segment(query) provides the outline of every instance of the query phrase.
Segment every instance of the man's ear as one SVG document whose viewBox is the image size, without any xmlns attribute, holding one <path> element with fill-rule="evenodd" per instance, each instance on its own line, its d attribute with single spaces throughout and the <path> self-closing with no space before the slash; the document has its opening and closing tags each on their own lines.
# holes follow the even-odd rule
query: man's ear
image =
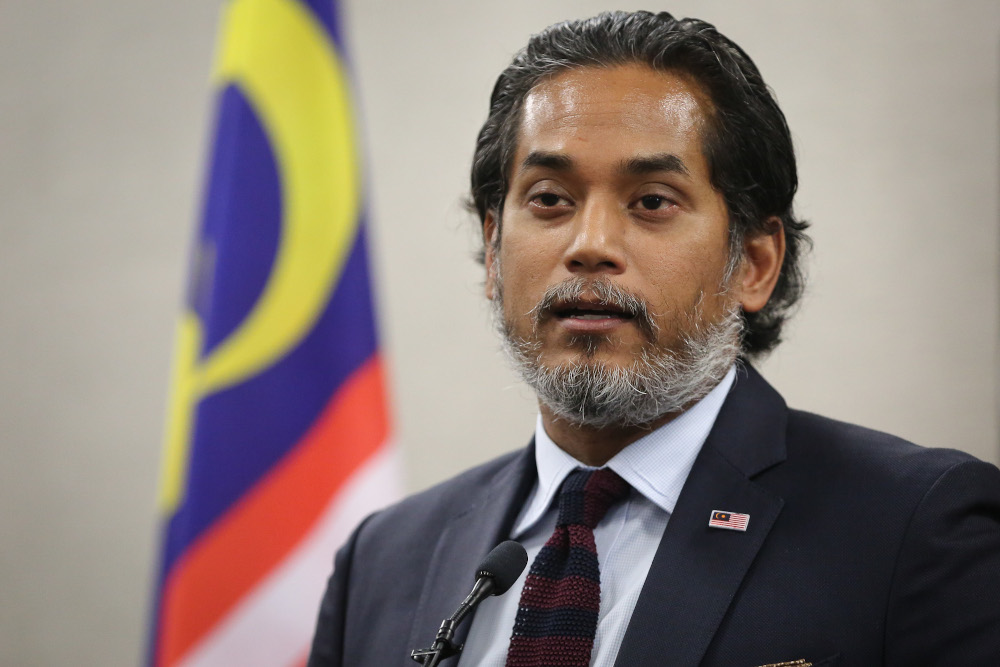
<svg viewBox="0 0 1000 667">
<path fill-rule="evenodd" d="M 499 229 L 496 218 L 492 211 L 486 214 L 482 227 L 484 248 L 484 263 L 486 271 L 485 288 L 485 295 L 488 299 L 494 300 L 496 292 L 497 264 L 496 251 L 497 245 L 496 240 L 499 233 Z"/>
<path fill-rule="evenodd" d="M 744 241 L 744 257 L 739 279 L 741 290 L 741 305 L 746 312 L 756 312 L 762 309 L 767 303 L 779 278 L 785 251 L 785 237 L 782 223 L 778 217 L 771 217 L 767 222 L 769 231 L 749 237 Z"/>
</svg>

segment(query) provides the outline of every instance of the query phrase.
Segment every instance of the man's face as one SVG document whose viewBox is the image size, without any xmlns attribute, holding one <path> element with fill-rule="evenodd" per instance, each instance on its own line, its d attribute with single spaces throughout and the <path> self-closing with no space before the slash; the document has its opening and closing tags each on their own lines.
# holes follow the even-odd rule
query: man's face
<svg viewBox="0 0 1000 667">
<path fill-rule="evenodd" d="M 678 352 L 685 336 L 695 335 L 732 313 L 739 298 L 738 285 L 727 291 L 725 281 L 729 257 L 728 214 L 722 195 L 712 187 L 701 145 L 707 99 L 699 88 L 684 77 L 634 65 L 606 69 L 586 68 L 567 71 L 535 87 L 526 98 L 504 206 L 500 247 L 488 243 L 496 231 L 495 219 L 487 218 L 487 295 L 503 298 L 503 317 L 510 337 L 531 346 L 539 367 L 552 369 L 595 364 L 611 370 L 633 367 L 644 352 Z M 624 307 L 607 305 L 605 284 L 630 295 L 648 308 L 648 319 Z M 563 292 L 573 296 L 551 298 L 554 287 L 574 281 L 583 288 Z"/>
</svg>

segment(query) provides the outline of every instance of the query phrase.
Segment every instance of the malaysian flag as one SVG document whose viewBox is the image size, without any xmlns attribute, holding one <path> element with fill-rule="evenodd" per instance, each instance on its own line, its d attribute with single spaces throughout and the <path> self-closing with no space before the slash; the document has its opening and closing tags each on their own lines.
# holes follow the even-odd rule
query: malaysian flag
<svg viewBox="0 0 1000 667">
<path fill-rule="evenodd" d="M 288 667 L 305 664 L 321 596 L 335 550 L 364 515 L 400 496 L 370 287 L 363 188 L 349 81 L 335 6 L 328 0 L 232 0 L 225 7 L 214 75 L 217 120 L 204 209 L 192 256 L 190 286 L 179 328 L 162 482 L 163 543 L 148 661 L 152 667 Z"/>
<path fill-rule="evenodd" d="M 746 531 L 750 516 L 747 514 L 743 514 L 726 511 L 716 510 L 712 510 L 708 526 L 713 527 L 741 531 Z"/>
</svg>

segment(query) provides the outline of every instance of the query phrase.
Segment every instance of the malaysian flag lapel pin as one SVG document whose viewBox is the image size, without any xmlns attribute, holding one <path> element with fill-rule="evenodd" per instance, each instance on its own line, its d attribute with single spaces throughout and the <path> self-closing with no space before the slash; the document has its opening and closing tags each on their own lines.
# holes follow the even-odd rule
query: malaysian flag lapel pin
<svg viewBox="0 0 1000 667">
<path fill-rule="evenodd" d="M 744 514 L 720 510 L 712 510 L 708 524 L 709 527 L 740 531 L 744 533 L 747 529 L 750 517 L 748 514 Z"/>
</svg>

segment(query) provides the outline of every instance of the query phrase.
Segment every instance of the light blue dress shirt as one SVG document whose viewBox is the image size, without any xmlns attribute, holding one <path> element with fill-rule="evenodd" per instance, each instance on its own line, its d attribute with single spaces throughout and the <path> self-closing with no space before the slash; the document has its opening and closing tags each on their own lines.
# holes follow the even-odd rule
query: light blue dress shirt
<svg viewBox="0 0 1000 667">
<path fill-rule="evenodd" d="M 731 368 L 725 377 L 707 396 L 681 415 L 626 447 L 606 464 L 632 486 L 627 501 L 613 506 L 594 531 L 601 573 L 601 606 L 590 665 L 603 667 L 613 665 L 650 566 L 668 521 L 693 464 L 736 377 L 735 368 Z M 531 563 L 553 532 L 557 517 L 557 508 L 553 501 L 563 480 L 575 467 L 589 468 L 558 447 L 545 432 L 540 415 L 536 423 L 535 452 L 538 480 L 516 522 L 511 537 L 524 545 Z M 530 565 L 505 595 L 486 599 L 476 612 L 460 661 L 462 667 L 503 667 L 520 597 Z"/>
</svg>

